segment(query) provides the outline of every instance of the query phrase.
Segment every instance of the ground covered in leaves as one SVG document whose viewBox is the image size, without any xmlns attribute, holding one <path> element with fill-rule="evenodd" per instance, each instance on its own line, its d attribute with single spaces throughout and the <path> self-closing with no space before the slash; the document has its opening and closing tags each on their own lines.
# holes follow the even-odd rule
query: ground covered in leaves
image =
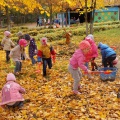
<svg viewBox="0 0 120 120">
<path fill-rule="evenodd" d="M 72 92 L 73 79 L 70 75 L 67 70 L 67 67 L 69 63 L 69 59 L 73 53 L 76 48 L 76 44 L 72 43 L 69 47 L 63 43 L 59 43 L 59 44 L 53 46 L 56 50 L 57 54 L 56 63 L 53 64 L 53 68 L 51 70 L 47 69 L 47 76 L 45 77 L 42 76 L 42 72 L 38 73 L 34 72 L 36 71 L 38 66 L 37 65 L 33 66 L 32 66 L 30 61 L 23 61 L 23 65 L 22 72 L 18 77 L 17 75 L 17 82 L 26 89 L 26 93 L 24 96 L 25 99 L 27 99 L 25 104 L 24 105 L 21 109 L 5 109 L 0 108 L 0 120 L 119 120 L 120 118 L 120 104 L 117 98 L 117 93 L 119 81 L 120 78 L 116 77 L 116 80 L 113 82 L 102 82 L 99 75 L 94 75 L 94 79 L 90 80 L 88 80 L 86 76 L 83 75 L 81 82 L 82 87 L 80 91 L 81 91 L 82 95 L 74 95 Z M 4 51 L 0 51 L 0 89 L 0 91 L 5 83 L 5 78 L 8 72 L 13 72 L 13 69 L 10 68 L 10 64 L 6 64 L 5 61 L 5 53 Z M 96 60 L 98 64 L 100 62 L 100 58 Z"/>
</svg>

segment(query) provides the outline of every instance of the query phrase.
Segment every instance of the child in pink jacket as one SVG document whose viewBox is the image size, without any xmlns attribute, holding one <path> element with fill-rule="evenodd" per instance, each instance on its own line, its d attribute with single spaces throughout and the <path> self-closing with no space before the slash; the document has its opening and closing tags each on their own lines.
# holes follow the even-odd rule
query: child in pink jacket
<svg viewBox="0 0 120 120">
<path fill-rule="evenodd" d="M 98 69 L 97 65 L 94 61 L 97 56 L 98 58 L 98 50 L 97 46 L 95 42 L 92 38 L 91 36 L 88 36 L 84 39 L 89 42 L 91 46 L 91 53 L 88 53 L 86 56 L 86 62 L 92 61 L 91 62 L 92 71 L 95 71 L 93 70 Z"/>
<path fill-rule="evenodd" d="M 21 107 L 23 104 L 24 99 L 22 95 L 23 94 L 25 93 L 25 89 L 21 87 L 17 82 L 16 84 L 16 79 L 14 75 L 15 74 L 9 73 L 7 76 L 6 81 L 7 79 L 7 82 L 4 86 L 2 90 L 2 100 L 0 104 L 0 106 L 4 108 L 5 107 L 7 106 L 8 108 L 11 107 L 18 107 L 16 106 Z"/>
<path fill-rule="evenodd" d="M 76 94 L 81 94 L 78 90 L 79 87 L 80 89 L 80 85 L 79 83 L 82 76 L 82 75 L 79 69 L 80 68 L 84 71 L 89 74 L 92 72 L 89 70 L 88 69 L 85 65 L 86 58 L 85 57 L 87 53 L 88 55 L 89 51 L 90 53 L 91 47 L 88 41 L 82 41 L 79 46 L 79 50 L 78 48 L 70 59 L 70 64 L 69 62 L 68 70 L 72 76 L 74 80 L 73 89 L 73 93 Z"/>
</svg>

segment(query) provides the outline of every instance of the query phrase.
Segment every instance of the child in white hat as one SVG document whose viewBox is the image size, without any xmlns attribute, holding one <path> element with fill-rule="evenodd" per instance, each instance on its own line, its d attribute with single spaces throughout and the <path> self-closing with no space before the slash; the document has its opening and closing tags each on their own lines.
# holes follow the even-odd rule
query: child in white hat
<svg viewBox="0 0 120 120">
<path fill-rule="evenodd" d="M 10 60 L 9 54 L 10 54 L 11 47 L 14 47 L 15 45 L 10 38 L 11 37 L 11 33 L 9 31 L 5 31 L 4 34 L 4 38 L 2 40 L 1 45 L 3 46 L 3 50 L 5 50 L 6 54 L 6 62 L 9 62 Z"/>
<path fill-rule="evenodd" d="M 7 79 L 6 77 L 7 83 L 3 86 L 2 91 L 2 100 L 0 104 L 1 107 L 5 108 L 7 105 L 8 108 L 13 107 L 18 107 L 16 106 L 21 107 L 23 104 L 24 99 L 22 95 L 23 94 L 25 93 L 25 89 L 21 87 L 17 82 L 16 84 L 16 79 L 14 75 L 15 74 L 10 73 L 8 74 L 7 75 Z"/>
<path fill-rule="evenodd" d="M 50 70 L 52 67 L 52 63 L 51 54 L 54 60 L 55 58 L 55 56 L 56 54 L 52 46 L 49 46 L 47 43 L 47 38 L 45 37 L 44 36 L 41 40 L 41 46 L 39 50 L 38 51 L 38 55 L 37 53 L 39 61 L 38 61 L 39 63 L 42 59 L 43 65 L 43 76 L 46 76 L 46 72 L 47 64 Z"/>
</svg>

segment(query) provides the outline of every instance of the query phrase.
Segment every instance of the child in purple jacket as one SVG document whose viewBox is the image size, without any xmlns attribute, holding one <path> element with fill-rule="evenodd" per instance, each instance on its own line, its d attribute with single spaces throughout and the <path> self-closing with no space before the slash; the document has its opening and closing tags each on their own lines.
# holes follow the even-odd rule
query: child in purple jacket
<svg viewBox="0 0 120 120">
<path fill-rule="evenodd" d="M 33 65 L 38 61 L 36 60 L 35 60 L 34 56 L 36 55 L 37 51 L 37 46 L 35 42 L 35 39 L 34 38 L 30 38 L 29 49 L 29 56 Z"/>
<path fill-rule="evenodd" d="M 28 43 L 28 50 L 29 56 L 31 60 L 33 66 L 36 62 L 38 61 L 36 60 L 35 60 L 34 56 L 36 55 L 37 51 L 37 46 L 34 38 L 31 38 L 29 34 L 25 34 L 24 37 L 24 38 Z"/>
<path fill-rule="evenodd" d="M 70 59 L 70 64 L 69 62 L 68 70 L 72 76 L 74 80 L 73 89 L 73 93 L 76 94 L 81 94 L 78 90 L 79 87 L 80 89 L 80 85 L 79 83 L 82 76 L 81 71 L 78 69 L 80 68 L 84 71 L 89 74 L 92 72 L 89 70 L 88 69 L 85 65 L 86 56 L 85 58 L 86 54 L 87 54 L 91 51 L 91 47 L 88 41 L 82 41 L 79 46 L 79 50 L 78 48 Z"/>
<path fill-rule="evenodd" d="M 22 95 L 23 94 L 25 93 L 25 89 L 21 87 L 17 82 L 16 84 L 16 79 L 14 75 L 15 74 L 9 73 L 7 76 L 6 81 L 7 79 L 7 83 L 3 86 L 2 91 L 2 100 L 0 104 L 1 107 L 5 108 L 7 106 L 9 108 L 14 107 L 12 108 L 16 107 L 20 107 L 24 105 L 23 104 L 24 99 Z"/>
</svg>

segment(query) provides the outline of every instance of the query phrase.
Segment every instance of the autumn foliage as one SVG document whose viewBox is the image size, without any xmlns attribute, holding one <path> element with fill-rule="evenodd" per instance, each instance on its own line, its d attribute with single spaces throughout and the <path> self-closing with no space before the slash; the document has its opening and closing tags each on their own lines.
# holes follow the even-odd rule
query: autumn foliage
<svg viewBox="0 0 120 120">
<path fill-rule="evenodd" d="M 119 102 L 116 96 L 117 96 L 117 93 L 118 87 L 115 85 L 118 84 L 119 80 L 117 77 L 115 82 L 102 82 L 100 79 L 99 74 L 95 75 L 93 80 L 88 80 L 86 76 L 83 76 L 82 80 L 81 81 L 82 88 L 81 89 L 82 94 L 80 95 L 74 95 L 72 92 L 73 79 L 70 75 L 67 70 L 69 59 L 73 53 L 76 48 L 76 44 L 72 43 L 69 46 L 62 42 L 58 42 L 58 43 L 53 45 L 57 53 L 56 61 L 54 64 L 52 69 L 50 70 L 47 69 L 47 76 L 43 77 L 41 71 L 36 73 L 36 69 L 37 71 L 38 65 L 34 66 L 32 66 L 30 61 L 23 61 L 23 65 L 22 72 L 18 77 L 17 75 L 17 82 L 26 89 L 26 95 L 25 93 L 24 97 L 26 100 L 24 106 L 20 109 L 5 109 L 0 108 L 0 120 L 55 120 L 116 120 L 120 119 Z M 5 61 L 5 55 L 4 51 L 0 51 L 1 62 L 1 72 L 0 76 L 1 80 L 0 85 L 0 89 L 3 89 L 2 88 L 5 83 L 5 78 L 8 72 L 13 72 L 13 68 L 10 68 L 10 64 L 6 64 Z M 98 58 L 97 63 L 101 62 L 100 61 L 100 58 Z M 42 70 L 42 67 L 39 69 Z"/>
</svg>

